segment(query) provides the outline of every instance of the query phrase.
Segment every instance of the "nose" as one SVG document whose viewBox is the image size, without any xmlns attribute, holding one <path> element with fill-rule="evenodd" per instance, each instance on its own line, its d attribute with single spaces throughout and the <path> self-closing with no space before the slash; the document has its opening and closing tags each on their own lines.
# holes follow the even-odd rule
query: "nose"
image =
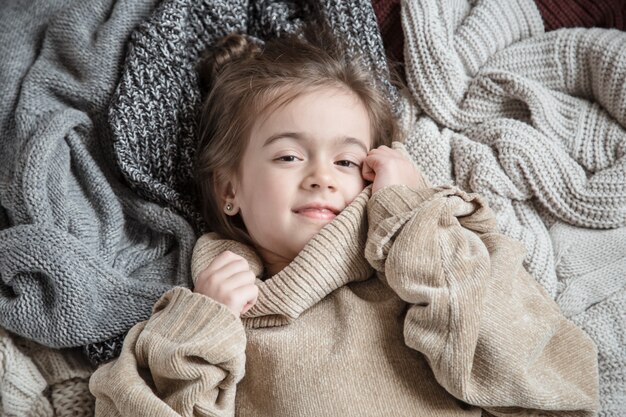
<svg viewBox="0 0 626 417">
<path fill-rule="evenodd" d="M 336 190 L 337 188 L 336 180 L 334 176 L 331 168 L 320 162 L 316 162 L 311 168 L 307 174 L 303 182 L 303 186 L 305 189 L 312 190 L 318 189 L 319 190 L 325 189 Z"/>
</svg>

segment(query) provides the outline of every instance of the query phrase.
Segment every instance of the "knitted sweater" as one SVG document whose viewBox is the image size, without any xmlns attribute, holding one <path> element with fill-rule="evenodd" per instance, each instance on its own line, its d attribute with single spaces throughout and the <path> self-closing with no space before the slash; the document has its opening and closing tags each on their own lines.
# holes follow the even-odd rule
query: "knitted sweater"
<svg viewBox="0 0 626 417">
<path fill-rule="evenodd" d="M 479 416 L 482 408 L 495 415 L 537 415 L 533 410 L 550 410 L 550 415 L 591 416 L 598 409 L 596 348 L 591 340 L 561 314 L 558 307 L 522 267 L 523 245 L 497 232 L 494 216 L 482 197 L 450 187 L 416 190 L 403 186 L 390 186 L 370 197 L 369 187 L 332 222 L 320 231 L 285 269 L 265 281 L 259 280 L 259 301 L 240 320 L 221 304 L 183 288 L 170 289 L 155 305 L 152 317 L 131 329 L 119 359 L 96 370 L 89 385 L 96 398 L 96 415 L 205 416 L 380 416 L 384 415 Z M 201 238 L 195 246 L 192 272 L 195 277 L 221 252 L 229 249 L 245 257 L 259 277 L 264 268 L 252 249 L 209 233 Z"/>
</svg>

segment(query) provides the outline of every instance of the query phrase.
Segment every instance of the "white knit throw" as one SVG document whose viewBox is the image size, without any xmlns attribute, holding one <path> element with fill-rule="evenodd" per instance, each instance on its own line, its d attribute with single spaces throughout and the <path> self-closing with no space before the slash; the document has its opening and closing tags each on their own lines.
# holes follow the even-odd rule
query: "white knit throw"
<svg viewBox="0 0 626 417">
<path fill-rule="evenodd" d="M 49 348 L 11 334 L 0 327 L 0 417 L 86 417 L 94 415 L 95 399 L 89 392 L 88 381 L 93 369 L 86 363 L 86 359 L 76 350 L 62 350 Z"/>
<path fill-rule="evenodd" d="M 626 34 L 616 30 L 594 29 L 566 29 L 545 33 L 540 14 L 532 0 L 499 1 L 422 0 L 402 2 L 402 21 L 405 38 L 405 67 L 410 94 L 406 101 L 403 122 L 407 135 L 406 148 L 433 183 L 438 184 L 454 181 L 463 189 L 484 194 L 496 213 L 499 226 L 504 233 L 524 242 L 527 248 L 526 267 L 557 301 L 566 315 L 589 333 L 598 345 L 602 416 L 621 416 L 626 410 L 626 201 Z"/>
</svg>

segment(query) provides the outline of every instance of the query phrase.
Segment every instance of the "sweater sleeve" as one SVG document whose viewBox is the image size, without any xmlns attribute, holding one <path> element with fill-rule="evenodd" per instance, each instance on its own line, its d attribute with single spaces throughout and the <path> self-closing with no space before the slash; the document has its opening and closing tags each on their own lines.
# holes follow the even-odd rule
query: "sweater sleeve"
<svg viewBox="0 0 626 417">
<path fill-rule="evenodd" d="M 155 305 L 150 319 L 134 326 L 125 339 L 121 355 L 118 359 L 102 366 L 95 372 L 90 381 L 90 389 L 96 398 L 96 416 L 234 416 L 236 385 L 244 376 L 246 336 L 242 322 L 224 306 L 202 295 L 181 287 L 176 287 L 165 293 Z"/>
<path fill-rule="evenodd" d="M 434 189 L 413 190 L 405 186 L 389 186 L 374 194 L 368 205 L 369 229 L 365 255 L 381 277 L 409 306 L 403 326 L 406 345 L 424 354 L 438 382 L 450 393 L 462 401 L 480 407 L 495 415 L 530 415 L 547 412 L 552 416 L 593 416 L 598 409 L 598 380 L 596 347 L 588 336 L 563 316 L 557 305 L 522 266 L 525 250 L 522 244 L 498 232 L 494 215 L 480 195 L 465 193 L 451 186 Z"/>
</svg>

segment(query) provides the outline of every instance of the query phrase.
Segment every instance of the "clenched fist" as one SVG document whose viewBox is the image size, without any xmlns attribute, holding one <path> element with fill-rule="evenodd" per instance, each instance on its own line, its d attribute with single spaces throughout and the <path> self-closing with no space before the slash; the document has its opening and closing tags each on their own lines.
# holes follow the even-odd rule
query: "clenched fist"
<svg viewBox="0 0 626 417">
<path fill-rule="evenodd" d="M 401 184 L 416 189 L 429 187 L 428 183 L 416 165 L 399 151 L 383 145 L 377 148 L 370 150 L 362 165 L 362 177 L 368 181 L 373 182 L 372 189 L 373 193 L 387 186 Z"/>
<path fill-rule="evenodd" d="M 197 278 L 194 292 L 203 294 L 224 305 L 232 311 L 237 316 L 243 315 L 247 311 L 257 302 L 259 288 L 255 283 L 255 274 L 252 272 L 248 263 L 244 258 L 230 251 L 226 251 L 219 254 Z"/>
</svg>

